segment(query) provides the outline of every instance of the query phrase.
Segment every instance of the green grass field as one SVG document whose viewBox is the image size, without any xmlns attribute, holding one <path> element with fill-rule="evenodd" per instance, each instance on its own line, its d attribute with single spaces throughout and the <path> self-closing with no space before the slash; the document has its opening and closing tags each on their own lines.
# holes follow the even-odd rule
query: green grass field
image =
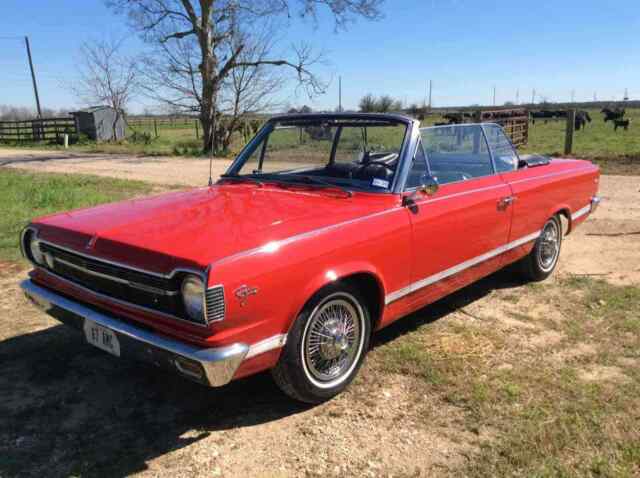
<svg viewBox="0 0 640 478">
<path fill-rule="evenodd" d="M 589 159 L 597 163 L 605 174 L 640 174 L 640 109 L 627 109 L 625 119 L 629 119 L 631 123 L 627 132 L 620 128 L 615 132 L 613 122 L 604 122 L 602 113 L 597 108 L 588 110 L 592 120 L 584 129 L 575 132 L 572 157 Z M 525 146 L 518 149 L 520 153 L 534 153 L 552 156 L 563 156 L 566 124 L 566 119 L 548 120 L 540 120 L 529 124 L 529 143 Z M 429 126 L 444 120 L 438 116 L 430 116 L 423 122 L 424 126 Z"/>
<path fill-rule="evenodd" d="M 78 175 L 37 174 L 2 168 L 0 172 L 0 260 L 17 260 L 20 256 L 18 241 L 20 231 L 33 217 L 122 199 L 151 192 L 152 186 L 142 182 Z"/>
<path fill-rule="evenodd" d="M 634 477 L 640 472 L 640 429 L 634 421 L 640 395 L 639 371 L 637 365 L 640 324 L 640 288 L 633 286 L 618 286 L 586 277 L 569 276 L 558 281 L 527 285 L 519 289 L 494 290 L 495 296 L 502 298 L 501 309 L 508 311 L 510 323 L 522 324 L 521 328 L 504 329 L 487 326 L 496 319 L 487 313 L 455 322 L 449 317 L 413 331 L 376 349 L 369 360 L 384 372 L 413 377 L 423 384 L 416 386 L 416 397 L 437 397 L 435 401 L 464 411 L 464 418 L 458 420 L 469 433 L 480 434 L 481 430 L 490 437 L 475 456 L 471 456 L 460 476 L 478 477 Z M 542 329 L 549 335 L 563 338 L 558 344 L 549 343 L 544 353 L 535 348 L 520 346 Z M 529 302 L 537 304 L 545 302 L 553 319 L 529 312 L 524 305 Z M 594 370 L 620 371 L 620 375 L 608 380 L 591 380 L 589 373 Z M 425 411 L 424 421 L 430 425 L 438 419 L 437 405 Z M 593 355 L 582 355 L 575 351 L 588 344 L 593 347 Z M 450 311 L 446 304 L 456 303 L 454 299 L 446 299 L 442 305 Z"/>
<path fill-rule="evenodd" d="M 636 155 L 640 158 L 640 109 L 629 109 L 626 114 L 625 119 L 629 119 L 631 123 L 628 132 L 620 128 L 615 132 L 613 122 L 604 123 L 602 114 L 597 110 L 587 110 L 593 121 L 583 129 L 574 133 L 574 155 L 583 158 L 595 158 Z M 566 121 L 562 120 L 551 120 L 546 123 L 539 120 L 534 124 L 530 124 L 529 137 L 529 143 L 522 151 L 556 155 L 561 154 L 564 148 L 564 140 Z"/>
<path fill-rule="evenodd" d="M 628 131 L 620 129 L 615 133 L 612 122 L 604 123 L 602 112 L 595 110 L 588 110 L 593 121 L 587 124 L 586 128 L 575 133 L 573 157 L 591 159 L 598 163 L 605 173 L 640 174 L 640 109 L 627 109 L 626 118 L 632 121 Z M 194 156 L 201 155 L 201 129 L 196 130 L 195 123 L 183 122 L 172 125 L 164 123 L 158 125 L 158 138 L 152 121 L 134 126 L 130 131 L 127 140 L 116 143 L 89 143 L 72 145 L 71 150 L 93 153 L 121 153 L 151 155 L 179 155 Z M 519 150 L 523 153 L 536 153 L 554 156 L 563 155 L 566 120 L 560 119 L 530 123 L 529 136 L 529 143 Z M 243 141 L 239 135 L 228 155 L 236 154 L 243 147 Z M 429 126 L 442 121 L 441 116 L 428 116 L 422 126 Z M 63 148 L 57 145 L 23 144 L 17 146 L 59 149 Z"/>
</svg>

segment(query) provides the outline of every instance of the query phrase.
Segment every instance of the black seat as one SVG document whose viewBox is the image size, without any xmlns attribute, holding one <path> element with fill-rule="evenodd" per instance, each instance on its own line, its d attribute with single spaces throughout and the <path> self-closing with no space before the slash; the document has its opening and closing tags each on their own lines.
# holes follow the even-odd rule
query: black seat
<svg viewBox="0 0 640 478">
<path fill-rule="evenodd" d="M 362 166 L 352 163 L 337 162 L 339 163 L 331 163 L 327 165 L 324 169 L 323 175 L 331 177 L 349 179 L 356 177 Z"/>
<path fill-rule="evenodd" d="M 379 164 L 370 164 L 360 168 L 355 177 L 362 180 L 370 181 L 375 178 L 386 180 L 390 180 L 393 176 L 394 173 L 393 170 Z"/>
</svg>

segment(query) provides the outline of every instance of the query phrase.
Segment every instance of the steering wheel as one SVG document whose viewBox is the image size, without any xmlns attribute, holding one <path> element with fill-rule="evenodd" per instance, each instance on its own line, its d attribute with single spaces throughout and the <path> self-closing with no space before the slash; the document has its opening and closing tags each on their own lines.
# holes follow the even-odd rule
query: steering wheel
<svg viewBox="0 0 640 478">
<path fill-rule="evenodd" d="M 376 165 L 381 166 L 393 173 L 395 172 L 395 168 L 391 166 L 382 160 L 373 160 L 368 162 L 364 167 L 368 167 L 372 165 Z"/>
</svg>

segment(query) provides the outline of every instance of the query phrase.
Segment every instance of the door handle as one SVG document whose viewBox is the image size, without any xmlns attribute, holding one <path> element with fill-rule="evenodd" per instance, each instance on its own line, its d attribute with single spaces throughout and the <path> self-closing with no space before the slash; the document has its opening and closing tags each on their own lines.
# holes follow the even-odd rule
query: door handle
<svg viewBox="0 0 640 478">
<path fill-rule="evenodd" d="M 516 198 L 513 196 L 509 196 L 501 198 L 498 204 L 499 209 L 503 210 L 505 209 L 514 202 Z"/>
</svg>

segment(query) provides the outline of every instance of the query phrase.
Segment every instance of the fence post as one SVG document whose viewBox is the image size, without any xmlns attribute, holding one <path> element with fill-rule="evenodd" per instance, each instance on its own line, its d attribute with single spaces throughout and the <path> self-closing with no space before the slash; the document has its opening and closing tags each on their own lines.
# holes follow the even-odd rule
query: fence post
<svg viewBox="0 0 640 478">
<path fill-rule="evenodd" d="M 568 155 L 572 153 L 573 141 L 574 130 L 575 124 L 575 117 L 576 111 L 572 109 L 567 111 L 567 119 L 566 128 L 565 141 L 564 154 Z"/>
<path fill-rule="evenodd" d="M 154 120 L 154 125 L 155 137 L 158 138 L 158 134 L 157 121 L 155 117 Z"/>
<path fill-rule="evenodd" d="M 199 139 L 199 133 L 198 120 L 194 120 L 196 136 L 196 139 Z"/>
</svg>

